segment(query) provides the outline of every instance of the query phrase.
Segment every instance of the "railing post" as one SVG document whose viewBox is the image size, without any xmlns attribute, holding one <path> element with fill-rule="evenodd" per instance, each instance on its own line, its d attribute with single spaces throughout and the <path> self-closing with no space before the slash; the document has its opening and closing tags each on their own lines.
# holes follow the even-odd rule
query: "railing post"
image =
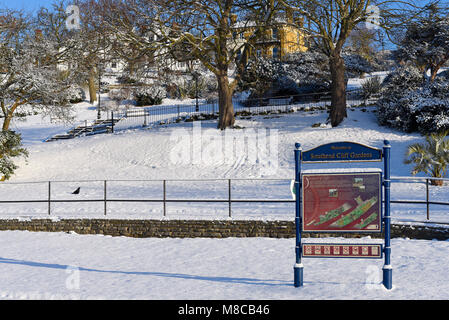
<svg viewBox="0 0 449 320">
<path fill-rule="evenodd" d="M 231 200 L 231 179 L 228 179 L 228 203 L 229 217 L 232 217 L 232 213 Z"/>
<path fill-rule="evenodd" d="M 166 214 L 166 180 L 163 180 L 163 215 L 165 218 Z"/>
<path fill-rule="evenodd" d="M 427 220 L 431 219 L 430 218 L 429 211 L 429 180 L 430 179 L 426 178 L 426 206 Z"/>
<path fill-rule="evenodd" d="M 51 213 L 51 183 L 52 182 L 48 181 L 48 215 L 52 214 Z"/>
<path fill-rule="evenodd" d="M 104 213 L 105 217 L 107 213 L 107 182 L 108 181 L 104 180 Z"/>
<path fill-rule="evenodd" d="M 112 120 L 111 127 L 111 133 L 114 133 L 114 113 L 115 112 L 111 111 L 111 122 Z"/>
</svg>

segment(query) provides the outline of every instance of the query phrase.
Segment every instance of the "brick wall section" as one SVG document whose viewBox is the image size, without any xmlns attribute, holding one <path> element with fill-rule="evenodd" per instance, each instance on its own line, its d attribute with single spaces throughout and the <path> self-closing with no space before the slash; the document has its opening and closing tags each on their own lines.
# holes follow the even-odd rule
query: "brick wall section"
<svg viewBox="0 0 449 320">
<path fill-rule="evenodd" d="M 293 221 L 268 221 L 196 220 L 141 220 L 85 219 L 66 219 L 55 221 L 48 219 L 37 219 L 26 221 L 12 219 L 10 220 L 0 220 L 0 230 L 22 230 L 48 232 L 75 232 L 79 234 L 101 234 L 115 236 L 142 237 L 165 237 L 188 238 L 198 237 L 213 238 L 240 237 L 256 237 L 289 238 L 295 237 L 295 226 Z M 393 225 L 391 229 L 392 237 L 406 237 L 420 239 L 433 239 L 444 240 L 449 239 L 449 228 L 426 226 Z M 383 234 L 362 234 L 358 233 L 344 234 L 310 234 L 304 233 L 302 237 L 362 237 L 366 236 L 377 237 L 383 237 Z"/>
</svg>

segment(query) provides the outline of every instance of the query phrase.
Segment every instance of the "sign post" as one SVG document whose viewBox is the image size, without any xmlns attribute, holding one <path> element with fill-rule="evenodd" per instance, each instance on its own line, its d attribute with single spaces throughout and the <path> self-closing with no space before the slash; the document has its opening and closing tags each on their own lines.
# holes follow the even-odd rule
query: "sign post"
<svg viewBox="0 0 449 320">
<path fill-rule="evenodd" d="M 392 268 L 390 258 L 391 254 L 390 233 L 391 216 L 390 215 L 390 188 L 391 184 L 390 175 L 390 152 L 391 148 L 390 144 L 388 140 L 384 140 L 384 145 L 383 149 L 384 155 L 384 182 L 383 180 L 384 188 L 385 205 L 384 212 L 385 240 L 385 260 L 383 268 L 383 285 L 388 289 L 392 289 Z"/>
<path fill-rule="evenodd" d="M 390 143 L 385 139 L 383 150 L 352 142 L 337 142 L 325 144 L 303 152 L 299 143 L 295 143 L 295 179 L 294 183 L 296 198 L 295 222 L 296 230 L 296 262 L 294 266 L 294 287 L 303 287 L 303 268 L 301 257 L 316 258 L 360 258 L 381 259 L 385 255 L 385 262 L 383 268 L 383 285 L 388 289 L 392 289 L 392 278 L 390 232 Z M 362 233 L 382 233 L 382 225 L 385 236 L 384 244 L 354 243 L 302 243 L 302 232 L 318 233 L 322 232 L 349 233 L 353 232 Z M 382 161 L 383 158 L 384 162 L 383 178 L 381 169 L 356 169 L 348 171 L 331 170 L 325 171 L 301 172 L 301 163 L 365 162 Z M 384 209 L 382 213 L 382 195 L 384 196 Z M 382 185 L 385 189 L 382 194 Z"/>
<path fill-rule="evenodd" d="M 300 185 L 301 181 L 300 176 L 301 178 L 301 155 L 302 151 L 300 143 L 295 143 L 295 183 L 296 203 L 295 210 L 296 214 L 295 216 L 296 238 L 296 245 L 295 249 L 296 255 L 296 262 L 294 266 L 294 286 L 297 287 L 303 286 L 303 266 L 301 262 L 301 248 L 302 250 L 301 241 L 301 231 L 302 226 L 301 219 L 301 192 L 300 194 L 301 187 Z"/>
</svg>

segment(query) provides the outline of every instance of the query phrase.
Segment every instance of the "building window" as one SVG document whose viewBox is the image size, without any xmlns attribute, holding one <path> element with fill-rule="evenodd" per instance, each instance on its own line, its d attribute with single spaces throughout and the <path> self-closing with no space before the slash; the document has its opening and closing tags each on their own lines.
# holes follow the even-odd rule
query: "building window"
<svg viewBox="0 0 449 320">
<path fill-rule="evenodd" d="M 273 28 L 272 31 L 272 38 L 276 40 L 280 39 L 279 38 L 279 32 L 277 28 Z"/>
<path fill-rule="evenodd" d="M 111 68 L 115 69 L 116 67 L 117 69 L 117 63 L 116 62 L 112 62 L 111 64 Z"/>
<path fill-rule="evenodd" d="M 256 55 L 259 59 L 261 56 L 261 49 L 257 49 L 256 51 Z"/>
<path fill-rule="evenodd" d="M 274 47 L 272 51 L 272 55 L 273 59 L 279 59 L 279 48 L 275 47 Z"/>
</svg>

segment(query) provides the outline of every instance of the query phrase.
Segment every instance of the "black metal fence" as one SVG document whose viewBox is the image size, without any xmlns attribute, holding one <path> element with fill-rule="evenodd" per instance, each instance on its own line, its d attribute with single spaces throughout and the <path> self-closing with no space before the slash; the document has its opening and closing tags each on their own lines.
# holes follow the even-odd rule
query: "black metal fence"
<svg viewBox="0 0 449 320">
<path fill-rule="evenodd" d="M 47 205 L 47 216 L 52 215 L 52 206 L 58 203 L 102 203 L 103 216 L 107 216 L 112 211 L 108 208 L 111 203 L 141 203 L 146 204 L 157 203 L 161 205 L 161 212 L 163 217 L 168 216 L 167 205 L 175 203 L 186 203 L 190 210 L 195 210 L 194 203 L 223 203 L 227 209 L 227 216 L 231 218 L 234 213 L 233 204 L 244 203 L 251 205 L 256 203 L 264 205 L 271 204 L 285 204 L 294 203 L 290 191 L 291 179 L 199 179 L 195 180 L 177 179 L 164 179 L 160 180 L 96 180 L 29 182 L 5 183 L 0 184 L 0 204 L 33 204 L 42 203 Z M 422 200 L 392 198 L 391 204 L 408 204 L 425 206 L 421 213 L 430 221 L 431 206 L 435 205 L 442 206 L 449 206 L 447 199 L 449 179 L 436 179 L 444 181 L 445 185 L 436 187 L 431 185 L 431 178 L 399 177 L 392 177 L 392 191 L 396 183 L 418 183 L 425 187 Z M 76 186 L 90 190 L 89 197 L 77 196 L 67 192 L 68 187 L 71 191 Z M 195 183 L 205 183 L 207 189 L 203 189 L 199 194 L 195 194 Z M 248 188 L 250 182 L 256 182 L 262 184 L 257 188 Z M 445 201 L 431 199 L 430 188 L 439 198 Z M 26 198 L 14 199 L 18 195 L 27 194 Z M 270 187 L 273 191 L 263 192 Z M 413 194 L 415 198 L 419 198 L 419 194 Z M 131 196 L 140 193 L 139 197 Z M 449 218 L 449 207 L 446 217 Z M 201 197 L 205 193 L 211 195 Z M 264 193 L 262 198 L 257 196 Z M 182 184 L 189 184 L 183 187 Z M 258 209 L 264 210 L 264 207 Z"/>
<path fill-rule="evenodd" d="M 131 108 L 127 110 L 113 113 L 113 117 L 120 120 L 115 126 L 115 130 L 127 129 L 135 127 L 147 126 L 151 124 L 160 124 L 177 123 L 183 121 L 206 120 L 218 118 L 219 108 L 217 99 L 208 102 L 174 105 L 156 105 L 152 106 Z M 289 113 L 301 110 L 305 111 L 312 110 L 327 110 L 331 104 L 330 93 L 325 92 L 267 98 L 249 99 L 233 99 L 234 109 L 236 116 L 251 116 L 284 113 Z M 353 106 L 366 105 L 373 102 L 359 97 L 359 90 L 356 90 L 347 92 L 347 104 L 349 107 Z"/>
<path fill-rule="evenodd" d="M 60 139 L 66 139 L 86 135 L 91 135 L 99 133 L 113 133 L 117 131 L 149 126 L 200 120 L 218 119 L 219 109 L 218 100 L 205 101 L 194 102 L 189 104 L 167 105 L 158 105 L 138 107 L 131 106 L 124 110 L 114 111 L 107 109 L 103 110 L 103 116 L 106 112 L 106 119 L 102 120 L 89 121 L 86 120 L 80 123 L 66 133 L 48 137 L 43 141 L 52 141 Z M 328 110 L 331 103 L 329 92 L 320 92 L 286 96 L 271 97 L 252 99 L 233 99 L 234 109 L 236 116 L 246 117 L 253 116 L 285 113 L 289 113 L 297 111 L 303 111 Z M 360 98 L 360 90 L 347 91 L 347 104 L 349 107 L 353 106 L 368 105 L 376 100 L 368 100 Z"/>
</svg>

